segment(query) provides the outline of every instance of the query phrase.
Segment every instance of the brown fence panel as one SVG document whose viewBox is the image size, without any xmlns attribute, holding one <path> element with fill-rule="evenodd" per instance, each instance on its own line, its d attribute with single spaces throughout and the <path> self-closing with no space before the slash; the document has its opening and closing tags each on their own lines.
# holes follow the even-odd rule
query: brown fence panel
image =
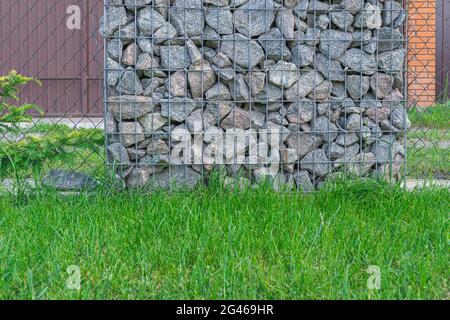
<svg viewBox="0 0 450 320">
<path fill-rule="evenodd" d="M 101 1 L 73 0 L 1 0 L 0 5 L 0 12 L 1 22 L 0 34 L 2 41 L 0 48 L 0 73 L 4 74 L 13 69 L 25 75 L 36 77 L 42 81 L 43 86 L 31 85 L 25 89 L 22 95 L 24 100 L 38 104 L 45 110 L 47 116 L 70 116 L 101 115 L 103 110 L 101 97 L 102 93 L 102 42 L 98 33 L 98 23 L 103 10 Z M 81 28 L 70 30 L 66 24 L 68 17 L 67 8 L 72 5 L 80 6 L 81 12 Z"/>
<path fill-rule="evenodd" d="M 437 60 L 437 91 L 438 93 L 437 98 L 442 101 L 447 100 L 450 90 L 449 76 L 450 68 L 450 0 L 437 0 L 437 39 L 436 37 L 437 48 L 436 56 Z"/>
</svg>

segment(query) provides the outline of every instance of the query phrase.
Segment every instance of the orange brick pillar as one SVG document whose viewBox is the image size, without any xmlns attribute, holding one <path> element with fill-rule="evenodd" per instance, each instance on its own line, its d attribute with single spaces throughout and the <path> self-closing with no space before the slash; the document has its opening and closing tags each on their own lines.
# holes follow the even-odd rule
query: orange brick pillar
<svg viewBox="0 0 450 320">
<path fill-rule="evenodd" d="M 436 0 L 409 0 L 409 24 L 408 28 L 409 44 L 409 50 L 408 54 L 409 64 L 408 83 L 409 101 L 411 106 L 426 107 L 430 106 L 435 103 L 436 95 Z"/>
</svg>

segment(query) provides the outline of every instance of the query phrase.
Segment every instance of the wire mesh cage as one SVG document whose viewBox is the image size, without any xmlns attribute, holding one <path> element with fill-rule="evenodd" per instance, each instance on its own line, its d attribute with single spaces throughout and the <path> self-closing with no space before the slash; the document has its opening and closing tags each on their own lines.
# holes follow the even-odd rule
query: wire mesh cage
<svg viewBox="0 0 450 320">
<path fill-rule="evenodd" d="M 219 172 L 228 180 L 248 184 L 270 181 L 274 186 L 311 191 L 337 176 L 371 176 L 398 179 L 405 167 L 405 153 L 406 132 L 410 125 L 406 111 L 406 11 L 402 2 L 369 0 L 364 1 L 268 0 L 208 0 L 110 1 L 105 2 L 102 33 L 105 37 L 105 112 L 108 165 L 131 188 L 151 188 L 192 187 L 207 180 L 214 172 Z"/>
</svg>

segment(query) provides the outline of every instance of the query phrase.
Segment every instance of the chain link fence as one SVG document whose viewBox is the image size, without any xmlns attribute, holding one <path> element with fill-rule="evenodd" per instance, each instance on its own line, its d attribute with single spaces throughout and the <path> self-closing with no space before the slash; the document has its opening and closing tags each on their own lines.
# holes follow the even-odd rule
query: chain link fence
<svg viewBox="0 0 450 320">
<path fill-rule="evenodd" d="M 419 0 L 408 3 L 410 21 L 408 25 L 409 43 L 409 89 L 409 111 L 412 127 L 408 133 L 407 147 L 408 153 L 408 169 L 407 174 L 409 178 L 415 178 L 449 179 L 450 161 L 449 143 L 450 139 L 449 125 L 450 121 L 449 85 L 450 51 L 450 0 L 427 1 Z"/>
<path fill-rule="evenodd" d="M 0 4 L 0 31 L 2 44 L 0 50 L 0 75 L 5 76 L 12 70 L 16 70 L 20 74 L 36 78 L 41 84 L 32 82 L 23 87 L 19 95 L 21 100 L 9 103 L 17 106 L 27 103 L 33 103 L 42 108 L 41 112 L 34 110 L 30 121 L 7 124 L 21 130 L 1 130 L 0 178 L 8 180 L 18 177 L 39 178 L 53 170 L 67 170 L 85 172 L 96 177 L 101 177 L 105 175 L 104 162 L 103 79 L 103 40 L 98 30 L 100 17 L 103 13 L 103 3 L 99 1 L 67 0 L 32 0 L 28 1 L 2 0 Z"/>
<path fill-rule="evenodd" d="M 296 140 L 289 145 L 284 141 L 270 161 L 257 160 L 255 164 L 242 163 L 237 166 L 230 163 L 225 167 L 231 177 L 242 176 L 252 181 L 256 178 L 254 165 L 260 166 L 262 174 L 270 171 L 269 162 L 279 164 L 279 170 L 294 179 L 302 188 L 320 185 L 328 174 L 333 172 L 336 152 L 348 155 L 348 134 L 340 145 L 326 139 L 347 129 L 352 106 L 333 109 L 333 101 L 349 89 L 348 81 L 336 80 L 342 70 L 333 63 L 338 41 L 331 36 L 323 38 L 316 32 L 331 33 L 335 30 L 345 33 L 362 31 L 359 39 L 352 39 L 348 49 L 363 49 L 372 45 L 377 55 L 384 43 L 406 45 L 406 37 L 400 40 L 391 32 L 382 40 L 366 39 L 369 30 L 373 39 L 376 29 L 353 26 L 359 11 L 372 12 L 379 8 L 382 18 L 391 13 L 392 24 L 405 7 L 410 9 L 403 26 L 395 26 L 410 38 L 408 61 L 415 61 L 414 69 L 408 71 L 410 131 L 397 141 L 408 150 L 408 178 L 448 178 L 448 114 L 447 93 L 448 56 L 438 53 L 448 51 L 448 0 L 437 1 L 434 7 L 428 6 L 435 1 L 364 1 L 365 6 L 351 13 L 338 5 L 347 1 L 273 1 L 273 10 L 267 11 L 266 1 L 202 1 L 203 11 L 201 18 L 204 28 L 197 35 L 181 32 L 197 22 L 189 20 L 191 7 L 180 4 L 178 19 L 168 12 L 179 3 L 193 3 L 197 1 L 132 1 L 37 0 L 23 1 L 3 0 L 0 5 L 1 28 L 0 73 L 5 76 L 11 69 L 41 79 L 42 85 L 31 84 L 26 86 L 21 94 L 22 102 L 36 103 L 44 110 L 44 114 L 33 113 L 33 122 L 21 124 L 21 133 L 2 132 L 2 150 L 16 150 L 15 154 L 2 155 L 0 166 L 2 179 L 14 178 L 18 171 L 30 177 L 37 174 L 41 176 L 55 169 L 73 170 L 101 178 L 108 175 L 107 163 L 124 176 L 135 178 L 135 182 L 160 174 L 159 170 L 139 171 L 141 161 L 146 167 L 164 164 L 164 157 L 148 159 L 158 148 L 169 149 L 170 157 L 177 142 L 172 140 L 174 128 L 190 124 L 184 119 L 178 122 L 172 112 L 179 104 L 186 108 L 186 101 L 173 102 L 179 98 L 196 100 L 195 110 L 204 119 L 209 110 L 215 127 L 222 129 L 258 130 L 268 122 L 287 128 Z M 107 76 L 116 71 L 136 74 L 148 98 L 168 100 L 165 118 L 160 105 L 147 115 L 147 123 L 165 122 L 163 127 L 138 133 L 131 129 L 132 143 L 125 147 L 127 151 L 115 161 L 105 157 L 108 147 L 129 137 L 118 132 L 118 127 L 130 122 L 139 123 L 136 113 L 123 120 L 123 96 L 137 96 L 136 92 L 117 92 L 117 87 L 109 85 L 114 79 L 103 78 L 104 67 Z M 174 64 L 182 63 L 173 52 L 180 46 L 189 47 L 192 42 L 212 70 L 203 65 L 191 73 L 198 82 L 197 99 L 189 81 L 189 65 L 174 69 Z M 105 53 L 99 22 L 105 7 L 121 6 L 125 1 L 127 21 L 120 25 L 119 36 L 107 33 Z M 304 79 L 304 83 L 318 83 L 301 99 L 309 99 L 319 110 L 309 119 L 308 104 L 285 96 L 291 81 L 286 75 L 307 74 L 310 70 L 311 79 Z M 373 153 L 368 147 L 363 130 L 360 125 L 354 132 L 358 152 L 348 159 L 345 172 L 371 163 L 370 172 L 376 171 L 383 163 L 365 157 L 353 158 L 359 154 Z M 139 14 L 143 9 L 151 10 L 163 17 L 162 25 L 142 37 L 139 33 Z M 149 53 L 148 65 L 154 57 L 159 66 L 148 69 L 151 76 L 143 74 L 136 64 L 141 53 Z M 202 178 L 210 173 L 203 159 L 189 168 Z M 121 41 L 124 50 L 121 57 L 108 62 L 109 54 L 115 52 L 112 43 Z M 316 60 L 308 63 L 308 47 L 316 47 L 315 56 L 324 55 L 322 69 Z M 365 69 L 358 66 L 360 72 L 349 72 L 345 63 L 341 65 L 344 76 L 360 76 L 359 92 L 363 87 L 361 78 Z M 216 93 L 206 97 L 209 77 L 214 72 Z M 294 136 L 310 137 L 312 145 L 305 154 L 298 154 L 305 141 Z M 259 49 L 247 49 L 254 44 L 262 48 L 262 59 L 255 67 L 252 60 Z M 406 82 L 399 86 L 397 77 L 395 86 L 402 95 L 401 102 L 406 100 Z M 403 166 L 405 159 L 390 157 L 386 164 Z M 247 3 L 266 5 L 258 9 L 238 10 Z M 317 118 L 328 121 L 322 132 L 317 130 Z M 168 60 L 164 66 L 160 50 L 166 46 Z M 378 125 L 382 134 L 392 133 L 392 127 Z M 219 83 L 225 83 L 230 95 L 224 98 Z M 394 73 L 404 73 L 403 65 L 399 70 L 382 72 L 395 78 Z M 320 148 L 304 163 L 303 170 L 300 161 L 309 153 Z M 232 48 L 220 51 L 226 56 L 217 56 L 221 47 L 228 42 Z M 169 164 L 168 175 L 172 176 L 179 166 Z M 281 76 L 269 82 L 269 69 Z M 216 114 L 208 105 L 220 106 L 223 113 Z M 232 104 L 224 129 L 222 117 Z M 208 145 L 204 140 L 201 150 L 193 150 L 194 154 L 202 153 Z M 253 40 L 236 41 L 236 33 Z M 238 44 L 243 44 L 242 55 L 234 53 Z M 417 112 L 419 106 L 438 111 Z M 379 103 L 382 99 L 374 97 L 365 103 Z M 239 125 L 242 114 L 248 113 L 248 119 Z M 397 129 L 395 134 L 398 139 L 406 129 Z M 120 97 L 115 107 L 110 104 L 113 97 Z M 110 108 L 118 108 L 120 116 L 115 117 Z M 133 139 L 143 133 L 144 140 L 137 142 Z M 177 76 L 186 84 L 178 88 Z M 296 103 L 296 113 L 289 109 L 291 103 Z M 354 123 L 364 124 L 363 115 Z M 135 61 L 123 62 L 123 55 Z M 360 103 L 363 97 L 357 97 L 353 102 Z M 185 166 L 181 176 L 186 177 L 187 170 Z M 347 25 L 349 15 L 355 20 Z M 381 80 L 376 76 L 374 88 Z M 170 36 L 173 26 L 177 35 Z M 434 103 L 442 103 L 439 108 L 434 108 Z M 315 139 L 322 134 L 322 143 Z M 324 173 L 316 172 L 322 165 Z M 131 162 L 124 166 L 124 158 Z M 257 134 L 257 145 L 262 142 Z M 306 120 L 294 120 L 306 116 Z M 436 117 L 442 120 L 437 125 Z"/>
</svg>

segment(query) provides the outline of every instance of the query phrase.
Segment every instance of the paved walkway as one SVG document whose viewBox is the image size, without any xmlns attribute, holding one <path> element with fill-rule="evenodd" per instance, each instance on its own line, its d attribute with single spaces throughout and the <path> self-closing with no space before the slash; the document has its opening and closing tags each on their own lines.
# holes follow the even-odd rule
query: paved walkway
<svg viewBox="0 0 450 320">
<path fill-rule="evenodd" d="M 83 118 L 34 118 L 32 123 L 25 124 L 29 126 L 35 123 L 61 124 L 67 125 L 71 128 L 88 128 L 86 129 L 94 128 L 103 129 L 103 118 L 97 118 L 85 117 Z"/>
</svg>

